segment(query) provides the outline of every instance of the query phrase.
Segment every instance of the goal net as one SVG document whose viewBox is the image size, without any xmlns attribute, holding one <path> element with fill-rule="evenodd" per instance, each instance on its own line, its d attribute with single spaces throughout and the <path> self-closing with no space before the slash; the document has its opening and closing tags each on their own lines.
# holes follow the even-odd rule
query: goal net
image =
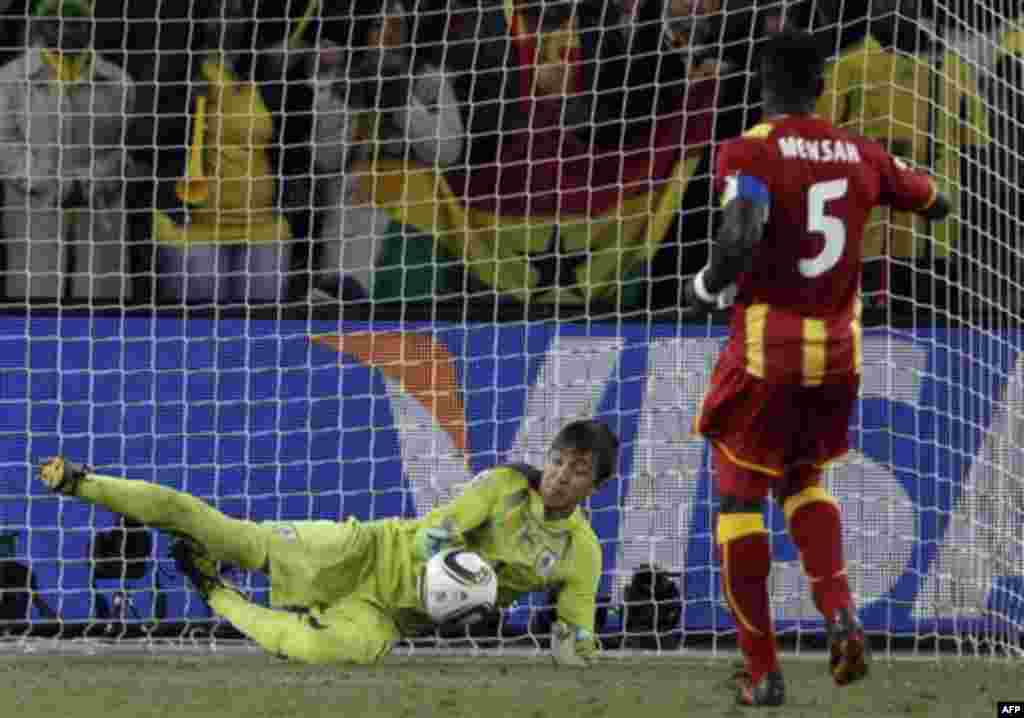
<svg viewBox="0 0 1024 718">
<path fill-rule="evenodd" d="M 231 636 L 166 559 L 168 539 L 92 506 L 47 495 L 35 478 L 34 464 L 58 452 L 116 475 L 186 490 L 233 516 L 264 520 L 415 517 L 452 498 L 477 472 L 506 462 L 541 463 L 558 427 L 578 417 L 598 417 L 616 430 L 623 447 L 618 476 L 586 508 L 604 551 L 597 626 L 607 647 L 666 651 L 730 645 L 736 634 L 720 588 L 713 529 L 718 504 L 708 446 L 690 430 L 727 332 L 725 316 L 697 323 L 679 317 L 681 283 L 704 264 L 717 217 L 711 172 L 715 147 L 760 123 L 759 90 L 750 69 L 765 35 L 793 25 L 818 32 L 832 56 L 818 112 L 933 174 L 957 207 L 951 219 L 931 224 L 879 210 L 865 233 L 862 395 L 851 428 L 853 451 L 826 471 L 827 484 L 841 504 L 849 575 L 866 628 L 891 650 L 1017 653 L 1024 624 L 1024 363 L 1021 352 L 1021 144 L 1024 140 L 1024 33 L 1018 2 L 663 0 L 545 2 L 454 0 L 218 0 L 201 12 L 182 2 L 41 1 L 24 10 L 0 1 L 7 41 L 0 76 L 4 244 L 0 360 L 0 633 L 66 638 L 146 639 Z M 772 605 L 779 635 L 808 646 L 824 632 L 779 509 L 770 508 Z M 486 647 L 542 646 L 553 617 L 550 594 L 526 595 L 470 635 L 439 637 Z M 269 600 L 264 576 L 233 576 L 258 602 Z"/>
</svg>

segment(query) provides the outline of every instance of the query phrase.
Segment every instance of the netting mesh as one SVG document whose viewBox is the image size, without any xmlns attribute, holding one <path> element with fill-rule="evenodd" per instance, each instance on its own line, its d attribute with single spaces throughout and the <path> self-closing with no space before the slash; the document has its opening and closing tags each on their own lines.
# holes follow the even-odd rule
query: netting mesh
<svg viewBox="0 0 1024 718">
<path fill-rule="evenodd" d="M 842 507 L 851 580 L 868 630 L 919 647 L 939 635 L 962 647 L 1018 647 L 1024 614 L 1024 482 L 1021 478 L 1020 197 L 1024 107 L 1024 33 L 1018 2 L 639 0 L 621 2 L 493 0 L 220 0 L 202 4 L 101 0 L 0 2 L 0 179 L 3 183 L 0 348 L 0 630 L 43 635 L 178 636 L 215 619 L 164 557 L 167 537 L 152 536 L 105 511 L 47 496 L 32 478 L 32 462 L 60 452 L 118 474 L 190 491 L 230 514 L 260 520 L 423 515 L 483 469 L 511 460 L 541 463 L 557 427 L 575 417 L 596 415 L 614 427 L 624 444 L 620 475 L 587 508 L 604 550 L 600 627 L 608 645 L 671 650 L 683 641 L 730 638 L 734 626 L 720 594 L 712 528 L 717 505 L 707 446 L 689 432 L 726 334 L 723 322 L 687 323 L 678 316 L 683 281 L 704 265 L 718 217 L 711 178 L 715 148 L 761 121 L 758 54 L 763 37 L 788 25 L 817 32 L 831 56 L 818 113 L 933 174 L 956 207 L 950 220 L 931 223 L 879 210 L 864 238 L 865 341 L 862 397 L 851 428 L 854 451 L 826 475 Z M 772 510 L 773 602 L 778 629 L 787 635 L 819 635 L 822 630 L 780 512 Z M 550 620 L 550 595 L 525 596 L 476 637 L 540 639 Z M 677 589 L 658 610 L 679 619 L 662 626 L 631 610 L 638 574 L 657 563 Z M 258 601 L 268 600 L 265 578 L 239 576 Z"/>
</svg>

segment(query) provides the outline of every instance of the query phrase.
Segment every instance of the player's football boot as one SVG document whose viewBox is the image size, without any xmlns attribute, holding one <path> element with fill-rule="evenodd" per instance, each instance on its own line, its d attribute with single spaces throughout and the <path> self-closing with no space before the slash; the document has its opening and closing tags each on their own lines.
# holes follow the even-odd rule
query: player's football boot
<svg viewBox="0 0 1024 718">
<path fill-rule="evenodd" d="M 781 671 L 774 671 L 766 674 L 755 685 L 749 672 L 743 671 L 734 676 L 737 688 L 737 704 L 755 707 L 761 706 L 768 707 L 782 706 L 785 702 L 785 684 Z"/>
<path fill-rule="evenodd" d="M 839 610 L 834 620 L 828 623 L 827 629 L 830 651 L 830 671 L 836 684 L 842 686 L 858 681 L 867 675 L 869 668 L 869 648 L 863 627 L 852 610 L 847 607 Z"/>
<path fill-rule="evenodd" d="M 40 478 L 50 491 L 67 496 L 75 496 L 80 484 L 87 474 L 93 471 L 91 467 L 68 461 L 63 456 L 56 456 L 48 459 L 40 465 Z"/>
<path fill-rule="evenodd" d="M 176 539 L 169 548 L 169 555 L 174 560 L 178 571 L 184 575 L 205 600 L 214 590 L 228 586 L 221 577 L 217 563 L 192 541 L 188 539 Z"/>
</svg>

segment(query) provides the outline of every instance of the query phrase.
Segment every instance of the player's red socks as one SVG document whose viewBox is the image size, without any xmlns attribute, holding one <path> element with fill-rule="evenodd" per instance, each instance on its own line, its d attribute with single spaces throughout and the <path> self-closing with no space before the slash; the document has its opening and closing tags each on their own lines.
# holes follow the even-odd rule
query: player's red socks
<svg viewBox="0 0 1024 718">
<path fill-rule="evenodd" d="M 719 547 L 723 588 L 737 625 L 740 646 L 746 658 L 754 685 L 760 681 L 763 675 L 778 669 L 777 647 L 773 629 L 768 588 L 768 578 L 771 567 L 771 553 L 768 535 L 760 515 L 748 514 L 722 514 L 719 518 Z"/>
<path fill-rule="evenodd" d="M 832 619 L 840 607 L 854 607 L 844 562 L 840 511 L 837 503 L 822 487 L 812 486 L 787 499 L 784 505 L 791 538 L 800 551 L 804 569 L 809 579 L 816 607 L 828 619 Z"/>
</svg>

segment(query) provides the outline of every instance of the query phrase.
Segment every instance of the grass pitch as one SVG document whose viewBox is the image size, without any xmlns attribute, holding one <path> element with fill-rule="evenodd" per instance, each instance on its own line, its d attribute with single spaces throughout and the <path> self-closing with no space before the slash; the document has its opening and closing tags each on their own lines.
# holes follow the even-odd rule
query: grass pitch
<svg viewBox="0 0 1024 718">
<path fill-rule="evenodd" d="M 997 700 L 1024 700 L 1024 663 L 945 657 L 940 662 L 900 660 L 874 662 L 868 681 L 843 689 L 835 688 L 826 675 L 824 660 L 795 659 L 783 662 L 790 699 L 784 708 L 754 710 L 735 707 L 728 681 L 736 661 L 718 658 L 652 659 L 639 657 L 606 659 L 588 670 L 556 669 L 544 655 L 528 658 L 391 657 L 373 668 L 308 667 L 250 653 L 197 655 L 192 654 L 78 655 L 9 653 L 0 655 L 0 714 L 11 717 L 136 718 L 167 716 L 186 718 L 331 718 L 381 716 L 412 718 L 423 716 L 502 718 L 509 716 L 532 718 L 651 718 L 769 716 L 829 716 L 993 718 Z"/>
</svg>

